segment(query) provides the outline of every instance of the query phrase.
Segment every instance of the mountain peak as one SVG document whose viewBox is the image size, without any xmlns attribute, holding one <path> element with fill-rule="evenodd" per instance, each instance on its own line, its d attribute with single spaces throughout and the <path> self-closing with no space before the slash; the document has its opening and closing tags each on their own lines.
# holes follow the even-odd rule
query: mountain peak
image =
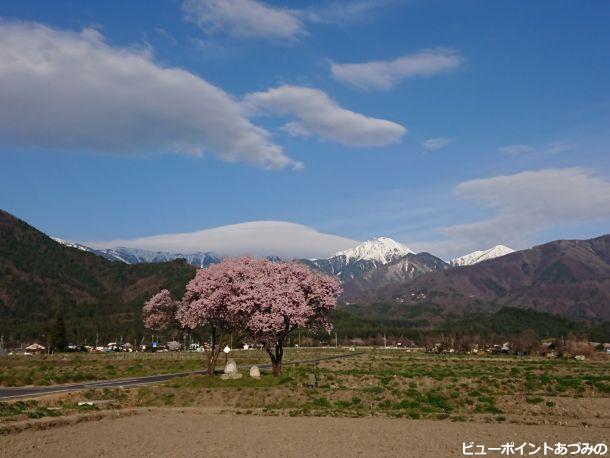
<svg viewBox="0 0 610 458">
<path fill-rule="evenodd" d="M 345 256 L 348 262 L 363 260 L 369 260 L 385 264 L 413 252 L 407 247 L 388 237 L 378 237 L 367 240 L 353 248 L 336 253 L 333 257 L 341 256 Z"/>
<path fill-rule="evenodd" d="M 465 266 L 474 264 L 491 259 L 497 258 L 511 253 L 515 251 L 511 248 L 504 245 L 497 245 L 486 250 L 475 251 L 460 257 L 453 259 L 449 261 L 450 265 L 456 267 L 461 266 Z"/>
</svg>

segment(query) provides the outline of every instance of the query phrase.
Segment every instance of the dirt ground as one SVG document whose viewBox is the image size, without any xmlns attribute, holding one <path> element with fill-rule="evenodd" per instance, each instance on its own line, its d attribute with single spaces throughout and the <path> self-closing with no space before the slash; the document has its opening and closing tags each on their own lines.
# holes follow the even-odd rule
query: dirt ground
<svg viewBox="0 0 610 458">
<path fill-rule="evenodd" d="M 0 457 L 44 456 L 49 457 L 98 457 L 153 456 L 157 457 L 222 456 L 379 456 L 431 457 L 462 456 L 462 443 L 471 441 L 491 447 L 498 447 L 504 443 L 513 441 L 518 445 L 524 442 L 537 444 L 563 442 L 608 442 L 610 429 L 595 427 L 571 427 L 540 425 L 535 426 L 508 424 L 481 424 L 426 420 L 391 419 L 376 417 L 354 418 L 312 417 L 282 417 L 232 414 L 204 409 L 151 409 L 137 414 L 93 421 L 35 431 L 31 430 L 0 437 Z M 490 456 L 502 456 L 497 452 L 488 452 Z"/>
</svg>

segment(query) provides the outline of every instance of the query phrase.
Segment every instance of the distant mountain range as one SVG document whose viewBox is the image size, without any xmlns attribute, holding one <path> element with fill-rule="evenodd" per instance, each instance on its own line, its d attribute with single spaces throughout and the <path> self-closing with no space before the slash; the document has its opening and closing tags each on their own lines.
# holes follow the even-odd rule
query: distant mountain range
<svg viewBox="0 0 610 458">
<path fill-rule="evenodd" d="M 416 254 L 409 248 L 388 237 L 378 237 L 366 241 L 350 249 L 339 252 L 326 259 L 300 259 L 299 261 L 327 274 L 337 276 L 343 281 L 349 281 L 360 277 L 365 273 L 393 263 L 410 255 L 410 259 L 415 259 Z M 221 261 L 222 257 L 212 252 L 174 253 L 163 251 L 154 251 L 136 248 L 118 247 L 107 249 L 97 249 L 75 242 L 53 237 L 55 241 L 69 247 L 96 254 L 112 261 L 117 261 L 129 264 L 167 262 L 182 258 L 195 267 L 202 268 Z M 425 267 L 423 271 L 427 271 L 428 267 L 434 265 L 435 270 L 458 266 L 470 265 L 507 254 L 515 251 L 502 245 L 498 245 L 488 250 L 474 252 L 452 260 L 447 263 L 440 259 L 427 253 L 420 253 L 419 261 L 426 259 L 430 266 Z M 276 256 L 270 255 L 266 258 L 273 260 L 282 260 Z"/>
<path fill-rule="evenodd" d="M 67 241 L 53 236 L 54 240 L 66 246 L 99 255 L 109 260 L 122 262 L 128 264 L 153 263 L 169 262 L 178 259 L 185 259 L 187 262 L 195 267 L 204 268 L 210 265 L 221 261 L 222 258 L 211 252 L 197 252 L 185 254 L 160 251 L 155 251 L 133 248 L 119 247 L 108 249 L 95 249 L 79 243 Z"/>
<path fill-rule="evenodd" d="M 398 303 L 403 308 L 436 306 L 440 312 L 453 313 L 465 310 L 496 310 L 504 306 L 527 307 L 539 311 L 574 317 L 610 320 L 610 234 L 589 240 L 559 240 L 525 250 L 510 253 L 500 257 L 471 265 L 423 274 L 410 280 L 368 289 L 350 300 L 362 303 Z"/>
<path fill-rule="evenodd" d="M 476 252 L 453 261 L 454 266 L 428 253 L 416 253 L 386 236 L 369 240 L 351 249 L 340 252 L 326 259 L 298 260 L 317 270 L 341 278 L 344 291 L 340 304 L 348 313 L 381 320 L 402 320 L 415 327 L 436 325 L 449 318 L 474 313 L 494 313 L 504 307 L 530 308 L 542 312 L 590 320 L 610 320 L 610 234 L 590 240 L 559 240 L 514 253 L 506 247 L 496 247 L 483 252 Z M 45 335 L 56 310 L 61 309 L 72 327 L 71 335 L 92 336 L 100 329 L 114 333 L 142 332 L 141 309 L 144 300 L 160 288 L 170 288 L 178 298 L 197 267 L 205 267 L 222 259 L 212 253 L 176 254 L 124 248 L 98 250 L 76 243 L 53 239 L 11 215 L 0 210 L 0 331 L 7 339 Z"/>
<path fill-rule="evenodd" d="M 440 307 L 439 313 L 447 313 L 464 309 L 495 310 L 502 306 L 523 306 L 546 312 L 578 317 L 610 319 L 610 268 L 605 244 L 609 235 L 588 241 L 558 241 L 517 252 L 504 245 L 498 245 L 486 250 L 473 252 L 446 262 L 430 253 L 416 253 L 406 246 L 386 237 L 370 239 L 350 249 L 339 252 L 326 259 L 298 260 L 314 269 L 342 279 L 344 293 L 340 299 L 343 304 L 357 303 L 361 304 L 381 302 L 413 306 Z M 164 262 L 181 258 L 198 267 L 204 267 L 220 261 L 221 257 L 212 253 L 178 254 L 123 248 L 96 250 L 69 242 L 60 242 L 110 259 L 129 263 Z"/>
</svg>

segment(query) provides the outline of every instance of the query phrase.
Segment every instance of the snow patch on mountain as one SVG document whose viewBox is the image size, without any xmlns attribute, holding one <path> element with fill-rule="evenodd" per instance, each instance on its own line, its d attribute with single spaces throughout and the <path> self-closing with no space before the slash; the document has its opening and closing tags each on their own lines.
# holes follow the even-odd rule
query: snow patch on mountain
<svg viewBox="0 0 610 458">
<path fill-rule="evenodd" d="M 196 267 L 202 268 L 220 262 L 222 258 L 211 252 L 177 253 L 173 253 L 161 251 L 153 251 L 134 248 L 119 247 L 99 251 L 128 264 L 147 263 L 154 263 L 169 262 L 178 259 L 184 259 L 190 264 Z"/>
<path fill-rule="evenodd" d="M 402 257 L 410 253 L 414 253 L 412 250 L 405 246 L 388 237 L 378 237 L 366 241 L 350 249 L 337 252 L 333 257 L 345 257 L 347 263 L 351 263 L 362 260 L 373 261 L 380 264 L 386 264 Z"/>
<path fill-rule="evenodd" d="M 123 262 L 127 264 L 154 263 L 169 262 L 178 259 L 184 259 L 190 264 L 196 267 L 203 268 L 221 261 L 221 257 L 211 252 L 175 253 L 147 250 L 135 248 L 119 247 L 107 249 L 94 249 L 88 246 L 54 237 L 53 240 L 66 246 L 93 253 L 113 261 Z"/>
<path fill-rule="evenodd" d="M 502 245 L 497 245 L 487 250 L 475 251 L 460 257 L 450 260 L 449 264 L 454 267 L 465 266 L 472 265 L 484 261 L 500 257 L 511 253 L 515 251 L 509 247 Z"/>
<path fill-rule="evenodd" d="M 93 252 L 95 252 L 95 250 L 87 246 L 74 242 L 69 241 L 56 237 L 51 237 L 53 240 L 65 246 L 78 249 L 82 251 Z"/>
</svg>

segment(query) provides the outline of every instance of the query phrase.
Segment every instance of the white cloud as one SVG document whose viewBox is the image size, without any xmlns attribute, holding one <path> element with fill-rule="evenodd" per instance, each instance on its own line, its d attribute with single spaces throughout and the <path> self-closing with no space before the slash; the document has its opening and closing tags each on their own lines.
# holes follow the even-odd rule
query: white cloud
<svg viewBox="0 0 610 458">
<path fill-rule="evenodd" d="M 237 256 L 247 254 L 258 256 L 276 255 L 286 259 L 299 258 L 318 258 L 327 257 L 333 253 L 358 245 L 358 241 L 347 238 L 320 232 L 312 228 L 295 223 L 279 221 L 256 221 L 224 226 L 187 233 L 169 234 L 123 240 L 85 242 L 89 246 L 102 249 L 121 246 L 159 251 L 167 251 L 177 253 L 187 253 L 199 251 L 211 251 L 224 256 Z"/>
<path fill-rule="evenodd" d="M 610 182 L 588 170 L 580 168 L 566 168 L 562 169 L 545 169 L 537 171 L 528 171 L 515 174 L 468 181 L 459 184 L 455 189 L 457 197 L 470 199 L 493 212 L 494 216 L 474 222 L 450 226 L 441 229 L 455 241 L 462 242 L 466 241 L 479 247 L 487 247 L 502 242 L 510 246 L 520 247 L 527 246 L 535 232 L 563 224 L 582 223 L 610 218 Z"/>
<path fill-rule="evenodd" d="M 255 0 L 187 0 L 182 4 L 187 20 L 196 24 L 207 33 L 223 29 L 233 36 L 246 37 L 254 37 L 294 41 L 306 32 L 298 11 L 275 7 Z"/>
<path fill-rule="evenodd" d="M 501 154 L 514 157 L 523 155 L 531 153 L 535 151 L 535 148 L 532 146 L 524 144 L 515 144 L 511 145 L 508 145 L 498 148 L 498 152 Z"/>
<path fill-rule="evenodd" d="M 294 116 L 299 121 L 289 122 L 283 129 L 294 135 L 309 135 L 314 134 L 321 138 L 347 145 L 363 147 L 368 146 L 381 146 L 398 143 L 407 130 L 402 125 L 386 120 L 368 117 L 341 107 L 333 100 L 320 90 L 297 86 L 283 86 L 266 91 L 248 94 L 245 98 L 244 104 L 250 112 L 255 113 L 264 110 L 281 115 Z"/>
<path fill-rule="evenodd" d="M 573 145 L 563 142 L 551 142 L 544 146 L 536 147 L 526 144 L 515 144 L 503 146 L 498 148 L 498 152 L 501 154 L 514 157 L 536 154 L 557 154 L 573 150 Z"/>
<path fill-rule="evenodd" d="M 523 249 L 531 246 L 540 235 L 549 230 L 556 234 L 566 230 L 570 233 L 577 227 L 585 227 L 610 221 L 610 181 L 586 169 L 576 167 L 560 169 L 547 169 L 466 181 L 455 187 L 455 195 L 460 198 L 472 200 L 479 207 L 477 211 L 489 212 L 488 216 L 466 223 L 436 227 L 436 238 L 413 241 L 412 237 L 406 242 L 415 251 L 427 251 L 445 259 L 450 259 L 477 250 L 486 249 L 501 243 L 515 249 Z M 452 216 L 457 216 L 465 210 L 456 211 L 454 202 Z"/>
<path fill-rule="evenodd" d="M 450 144 L 454 140 L 449 138 L 433 138 L 423 141 L 422 146 L 428 151 L 436 151 L 444 148 Z"/>
<path fill-rule="evenodd" d="M 401 0 L 354 0 L 327 2 L 309 8 L 291 9 L 274 6 L 257 0 L 185 0 L 182 5 L 186 20 L 195 24 L 201 29 L 208 34 L 222 31 L 236 37 L 264 38 L 273 40 L 293 42 L 308 34 L 306 24 L 321 24 L 344 25 L 370 17 L 374 10 L 396 3 Z"/>
<path fill-rule="evenodd" d="M 363 63 L 331 63 L 331 74 L 338 81 L 363 89 L 377 89 L 386 90 L 393 87 L 403 80 L 411 78 L 430 76 L 455 69 L 464 62 L 464 58 L 455 50 L 442 48 L 424 50 L 392 60 L 367 62 Z"/>
<path fill-rule="evenodd" d="M 367 19 L 378 10 L 400 2 L 401 0 L 346 0 L 342 1 L 336 1 L 326 2 L 322 5 L 309 9 L 304 16 L 309 22 L 316 23 L 338 25 L 349 24 Z"/>
<path fill-rule="evenodd" d="M 182 69 L 162 67 L 154 61 L 149 51 L 116 48 L 108 45 L 97 30 L 86 29 L 79 33 L 58 30 L 34 23 L 8 22 L 0 21 L 0 148 L 14 147 L 124 154 L 176 153 L 198 155 L 209 151 L 229 162 L 241 161 L 269 168 L 280 168 L 299 165 L 284 154 L 281 147 L 271 142 L 269 132 L 252 124 L 244 114 L 241 105 L 228 94 L 197 76 Z"/>
</svg>

